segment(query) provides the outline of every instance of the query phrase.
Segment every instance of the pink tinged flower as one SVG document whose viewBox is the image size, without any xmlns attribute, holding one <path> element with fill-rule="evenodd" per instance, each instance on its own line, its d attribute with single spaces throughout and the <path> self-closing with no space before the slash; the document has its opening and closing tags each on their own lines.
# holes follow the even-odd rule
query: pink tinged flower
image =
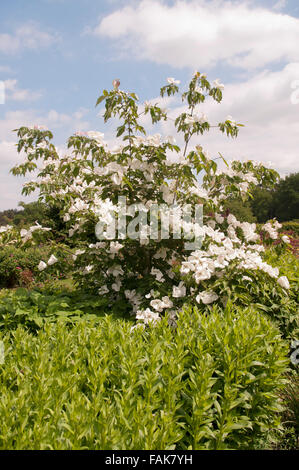
<svg viewBox="0 0 299 470">
<path fill-rule="evenodd" d="M 87 133 L 86 132 L 78 131 L 74 134 L 77 136 L 87 136 Z"/>
<path fill-rule="evenodd" d="M 113 86 L 115 90 L 119 90 L 118 89 L 120 85 L 120 80 L 118 79 L 114 79 L 112 83 Z"/>
<path fill-rule="evenodd" d="M 281 276 L 277 281 L 279 285 L 283 288 L 288 289 L 290 288 L 290 285 L 287 277 L 285 276 Z"/>
</svg>

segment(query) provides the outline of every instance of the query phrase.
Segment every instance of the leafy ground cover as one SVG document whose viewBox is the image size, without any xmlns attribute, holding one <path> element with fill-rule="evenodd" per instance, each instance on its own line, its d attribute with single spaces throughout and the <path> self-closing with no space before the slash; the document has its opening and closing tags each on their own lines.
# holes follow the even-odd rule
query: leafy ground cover
<svg viewBox="0 0 299 470">
<path fill-rule="evenodd" d="M 0 449 L 241 449 L 265 446 L 265 437 L 279 427 L 278 412 L 282 409 L 278 393 L 283 387 L 283 374 L 287 368 L 287 344 L 281 337 L 278 330 L 267 318 L 250 308 L 242 310 L 228 306 L 223 312 L 215 307 L 205 314 L 191 308 L 185 310 L 178 320 L 176 327 L 169 327 L 166 317 L 154 328 L 140 327 L 133 329 L 129 321 L 106 316 L 96 323 L 86 320 L 78 322 L 72 326 L 62 321 L 47 324 L 34 334 L 22 326 L 0 333 L 5 347 L 5 361 L 0 367 L 1 398 L 0 409 L 1 422 Z"/>
</svg>

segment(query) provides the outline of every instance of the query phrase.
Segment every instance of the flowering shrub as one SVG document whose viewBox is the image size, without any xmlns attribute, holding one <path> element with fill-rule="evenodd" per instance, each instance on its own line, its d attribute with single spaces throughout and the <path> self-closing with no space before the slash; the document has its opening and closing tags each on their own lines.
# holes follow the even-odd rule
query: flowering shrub
<svg viewBox="0 0 299 470">
<path fill-rule="evenodd" d="M 224 86 L 216 79 L 212 85 L 203 73 L 195 72 L 187 90 L 180 95 L 187 108 L 174 121 L 176 134 L 183 139 L 183 147 L 178 146 L 173 136 L 148 135 L 140 120 L 142 115 L 149 115 L 153 125 L 168 119 L 167 111 L 155 103 L 147 102 L 141 107 L 138 95 L 119 90 L 119 80 L 115 80 L 111 91 L 104 90 L 96 105 L 105 102 L 104 122 L 114 117 L 120 121 L 115 136 L 122 139 L 117 146 L 110 149 L 101 132 L 90 131 L 73 135 L 68 140 L 69 155 L 60 156 L 51 141 L 53 136 L 50 131 L 36 126 L 18 128 L 18 151 L 26 152 L 26 161 L 12 170 L 15 176 L 38 170 L 37 180 L 24 184 L 23 193 L 27 195 L 38 188 L 40 200 L 57 206 L 75 245 L 73 276 L 84 289 L 90 289 L 105 297 L 119 311 L 129 310 L 145 323 L 158 320 L 166 311 L 173 319 L 188 299 L 201 306 L 217 302 L 226 303 L 231 291 L 228 287 L 231 280 L 242 284 L 245 291 L 249 281 L 255 283 L 261 274 L 273 288 L 287 295 L 288 279 L 263 260 L 263 247 L 255 224 L 240 221 L 223 210 L 223 202 L 233 194 L 245 199 L 256 184 L 272 187 L 278 176 L 275 171 L 253 161 L 233 161 L 229 164 L 220 156 L 225 169 L 218 168 L 217 164 L 201 146 L 190 147 L 192 137 L 201 135 L 214 127 L 232 138 L 237 137 L 240 125 L 230 116 L 213 127 L 206 115 L 197 111 L 201 104 L 208 98 L 220 103 Z M 1 228 L 3 243 L 9 243 L 13 237 L 21 244 L 42 233 L 43 227 L 16 236 L 11 229 Z M 275 220 L 263 225 L 264 243 L 269 244 L 280 237 L 277 231 L 280 226 Z M 161 88 L 161 97 L 179 94 L 179 81 L 169 77 L 167 85 Z M 39 263 L 40 272 L 54 265 L 65 267 L 59 257 L 52 257 Z M 165 219 L 168 220 L 169 233 L 163 233 Z M 204 208 L 199 221 L 200 208 Z"/>
</svg>

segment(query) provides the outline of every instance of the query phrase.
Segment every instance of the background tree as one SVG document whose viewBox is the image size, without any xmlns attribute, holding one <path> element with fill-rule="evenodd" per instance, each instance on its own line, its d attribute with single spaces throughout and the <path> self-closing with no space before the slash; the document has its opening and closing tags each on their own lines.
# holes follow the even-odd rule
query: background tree
<svg viewBox="0 0 299 470">
<path fill-rule="evenodd" d="M 279 182 L 274 192 L 273 199 L 273 204 L 275 216 L 277 219 L 283 222 L 288 221 L 299 218 L 299 172 L 288 175 Z"/>
</svg>

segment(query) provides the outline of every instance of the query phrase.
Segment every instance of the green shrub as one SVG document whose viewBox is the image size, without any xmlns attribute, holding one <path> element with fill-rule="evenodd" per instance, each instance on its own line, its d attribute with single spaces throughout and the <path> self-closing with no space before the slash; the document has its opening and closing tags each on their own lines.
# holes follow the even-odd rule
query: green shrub
<svg viewBox="0 0 299 470">
<path fill-rule="evenodd" d="M 290 449 L 299 449 L 299 377 L 297 372 L 293 371 L 288 376 L 288 381 L 286 385 L 281 394 L 284 410 L 282 417 L 282 422 L 283 426 L 282 435 L 280 438 L 279 447 L 281 449 L 285 448 Z"/>
<path fill-rule="evenodd" d="M 21 327 L 1 335 L 5 346 L 5 361 L 0 367 L 1 398 L 0 407 L 0 449 L 111 449 L 115 450 L 150 449 L 246 449 L 258 446 L 264 433 L 279 426 L 277 415 L 280 409 L 279 395 L 288 361 L 286 357 L 288 349 L 277 330 L 268 319 L 250 309 L 234 310 L 227 307 L 224 313 L 214 308 L 210 313 L 202 314 L 190 307 L 181 314 L 176 327 L 169 327 L 165 318 L 154 327 L 137 327 L 132 332 L 130 322 L 106 316 L 97 324 L 84 320 L 69 328 L 62 322 L 48 324 L 35 335 Z"/>
<path fill-rule="evenodd" d="M 48 248 L 42 249 L 40 247 L 23 249 L 10 246 L 0 247 L 0 288 L 9 288 L 24 284 L 23 283 L 23 278 L 22 273 L 25 271 L 31 272 L 33 279 L 35 275 L 38 275 L 38 271 L 37 267 L 41 259 L 45 256 L 45 252 L 47 252 L 46 257 L 49 252 Z"/>
<path fill-rule="evenodd" d="M 279 291 L 272 292 L 268 285 L 261 280 L 257 288 L 264 294 L 259 298 L 263 300 L 261 301 L 259 307 L 264 311 L 277 323 L 284 337 L 295 340 L 299 338 L 299 292 L 298 288 L 299 270 L 299 259 L 289 252 L 282 253 L 279 255 L 273 248 L 265 253 L 265 260 L 273 265 L 279 267 L 280 276 L 286 276 L 290 283 L 290 289 L 278 292 Z"/>
<path fill-rule="evenodd" d="M 35 281 L 45 280 L 54 276 L 53 271 L 50 274 L 45 271 L 41 272 L 38 270 L 38 266 L 41 260 L 47 261 L 54 250 L 59 251 L 60 249 L 58 244 L 55 249 L 48 245 L 25 248 L 19 248 L 12 246 L 0 246 L 0 288 L 10 288 L 20 286 L 29 286 Z"/>
</svg>

